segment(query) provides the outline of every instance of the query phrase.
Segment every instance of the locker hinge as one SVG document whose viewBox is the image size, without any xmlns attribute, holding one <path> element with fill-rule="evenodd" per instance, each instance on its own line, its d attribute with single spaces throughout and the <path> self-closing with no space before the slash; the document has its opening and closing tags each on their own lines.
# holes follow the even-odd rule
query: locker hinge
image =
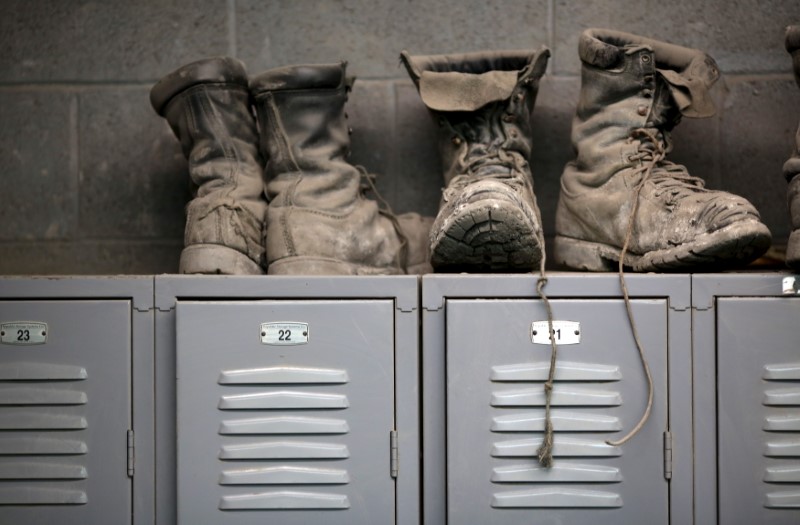
<svg viewBox="0 0 800 525">
<path fill-rule="evenodd" d="M 133 479 L 135 467 L 135 448 L 134 431 L 129 429 L 127 432 L 127 476 Z"/>
<path fill-rule="evenodd" d="M 399 469 L 398 460 L 398 435 L 396 430 L 392 430 L 390 433 L 390 473 L 392 478 L 397 478 Z"/>
<path fill-rule="evenodd" d="M 671 480 L 672 476 L 673 461 L 672 438 L 671 432 L 665 430 L 664 435 L 664 476 L 666 480 Z"/>
</svg>

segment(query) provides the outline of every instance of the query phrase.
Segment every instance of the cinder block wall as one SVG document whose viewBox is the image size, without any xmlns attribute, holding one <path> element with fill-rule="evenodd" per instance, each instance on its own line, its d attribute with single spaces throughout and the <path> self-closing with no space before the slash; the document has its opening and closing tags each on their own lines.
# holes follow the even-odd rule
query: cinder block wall
<svg viewBox="0 0 800 525">
<path fill-rule="evenodd" d="M 554 0 L 473 1 L 469 0 L 269 0 L 117 0 L 93 1 L 3 0 L 0 28 L 0 274 L 98 274 L 175 272 L 182 243 L 185 204 L 191 196 L 186 163 L 170 130 L 148 105 L 149 88 L 163 75 L 188 62 L 208 56 L 232 55 L 244 60 L 252 74 L 283 64 L 346 61 L 358 80 L 351 98 L 352 160 L 380 175 L 378 187 L 396 210 L 436 213 L 441 184 L 434 126 L 397 59 L 401 49 L 423 54 L 548 46 L 553 54 L 535 109 L 534 179 L 547 233 L 552 235 L 560 172 L 571 156 L 570 125 L 579 90 L 578 34 L 587 27 L 611 27 L 703 49 L 715 57 L 724 75 L 714 91 L 718 115 L 705 121 L 684 120 L 675 133 L 674 160 L 685 164 L 711 186 L 747 196 L 757 207 L 779 243 L 788 237 L 785 182 L 780 174 L 800 119 L 800 91 L 792 80 L 789 57 L 783 47 L 784 26 L 800 22 L 798 0 L 608 0 L 589 2 Z"/>
</svg>

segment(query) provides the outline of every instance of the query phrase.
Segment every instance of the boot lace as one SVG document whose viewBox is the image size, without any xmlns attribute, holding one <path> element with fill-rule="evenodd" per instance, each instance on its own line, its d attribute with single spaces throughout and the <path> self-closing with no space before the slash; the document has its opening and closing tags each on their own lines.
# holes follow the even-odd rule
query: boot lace
<svg viewBox="0 0 800 525">
<path fill-rule="evenodd" d="M 444 193 L 444 200 L 448 201 L 451 194 L 460 192 L 466 186 L 478 180 L 497 180 L 515 189 L 521 189 L 525 183 L 521 175 L 524 171 L 526 162 L 520 155 L 511 153 L 500 147 L 493 147 L 489 150 L 483 145 L 477 145 L 468 149 L 460 160 L 460 164 L 464 166 L 462 173 L 453 177 Z"/>
<path fill-rule="evenodd" d="M 396 215 L 393 211 L 390 204 L 382 196 L 378 190 L 375 183 L 377 176 L 368 172 L 362 165 L 355 166 L 361 176 L 361 184 L 360 188 L 363 195 L 371 191 L 382 206 L 378 206 L 378 212 L 390 220 L 397 234 L 400 241 L 400 248 L 397 263 L 404 273 L 407 273 L 408 258 L 409 252 L 409 243 L 408 238 L 403 232 Z"/>
<path fill-rule="evenodd" d="M 638 153 L 632 156 L 630 160 L 639 160 L 643 162 L 635 170 L 641 177 L 632 194 L 632 203 L 624 242 L 620 253 L 618 269 L 619 279 L 628 318 L 632 333 L 647 380 L 648 396 L 645 411 L 634 427 L 623 437 L 615 441 L 607 440 L 607 445 L 618 446 L 624 444 L 639 432 L 650 416 L 653 404 L 654 390 L 652 374 L 637 329 L 624 273 L 624 261 L 628 250 L 639 205 L 639 197 L 644 186 L 649 180 L 653 180 L 661 194 L 667 191 L 675 198 L 688 195 L 692 188 L 703 189 L 703 180 L 688 175 L 683 168 L 665 159 L 666 154 L 672 149 L 667 134 L 662 134 L 665 140 L 659 140 L 658 132 L 648 128 L 641 128 L 633 131 L 631 139 L 641 139 Z"/>
</svg>

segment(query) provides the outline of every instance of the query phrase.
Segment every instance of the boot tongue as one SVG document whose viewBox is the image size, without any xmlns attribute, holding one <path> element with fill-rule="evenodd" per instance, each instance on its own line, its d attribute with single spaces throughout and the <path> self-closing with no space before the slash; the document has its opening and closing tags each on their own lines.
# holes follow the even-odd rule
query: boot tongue
<svg viewBox="0 0 800 525">
<path fill-rule="evenodd" d="M 719 72 L 713 59 L 707 55 L 699 55 L 693 59 L 687 68 L 680 72 L 670 69 L 656 69 L 668 84 L 673 99 L 684 116 L 692 118 L 703 118 L 712 116 L 715 112 L 715 107 L 709 93 L 710 88 L 719 77 Z"/>
<path fill-rule="evenodd" d="M 474 111 L 490 103 L 505 100 L 511 97 L 513 91 L 518 81 L 519 71 L 502 71 L 498 70 L 479 74 L 475 74 L 452 72 L 440 72 L 424 71 L 420 77 L 419 88 L 421 99 L 428 108 L 438 111 Z"/>
</svg>

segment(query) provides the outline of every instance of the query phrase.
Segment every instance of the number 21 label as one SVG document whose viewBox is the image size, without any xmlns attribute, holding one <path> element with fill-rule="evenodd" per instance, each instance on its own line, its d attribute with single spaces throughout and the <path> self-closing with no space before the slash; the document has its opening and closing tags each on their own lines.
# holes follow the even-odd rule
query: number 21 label
<svg viewBox="0 0 800 525">
<path fill-rule="evenodd" d="M 554 320 L 552 324 L 556 344 L 561 345 L 579 344 L 581 335 L 580 322 L 559 320 Z M 550 339 L 547 334 L 549 330 L 548 321 L 533 321 L 531 327 L 531 339 L 532 343 L 550 345 Z"/>
<path fill-rule="evenodd" d="M 273 345 L 296 345 L 307 344 L 309 339 L 309 327 L 307 323 L 291 322 L 272 322 L 261 324 L 260 337 L 262 344 Z"/>
</svg>

